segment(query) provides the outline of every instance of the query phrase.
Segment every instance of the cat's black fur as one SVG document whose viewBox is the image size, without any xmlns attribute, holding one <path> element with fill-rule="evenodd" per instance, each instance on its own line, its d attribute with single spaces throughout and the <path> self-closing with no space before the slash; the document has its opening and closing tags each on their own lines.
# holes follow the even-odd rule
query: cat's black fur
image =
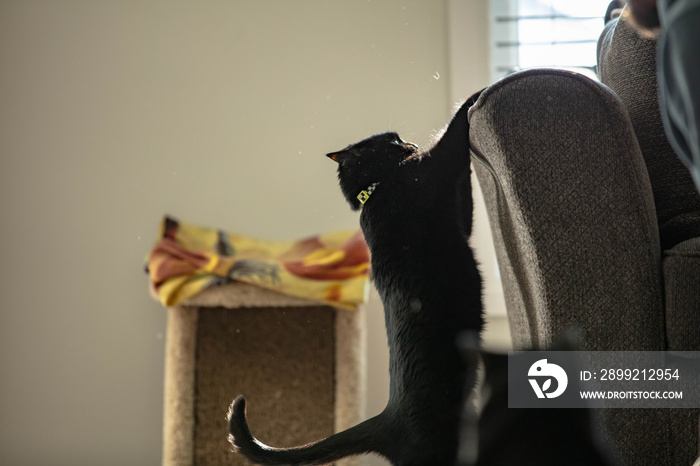
<svg viewBox="0 0 700 466">
<path fill-rule="evenodd" d="M 382 413 L 352 428 L 310 445 L 286 449 L 268 448 L 253 437 L 246 423 L 244 398 L 239 396 L 233 403 L 230 418 L 231 441 L 238 451 L 255 463 L 270 465 L 285 464 L 324 464 L 351 455 L 374 452 L 386 457 L 395 465 L 437 466 L 455 464 L 458 449 L 460 417 L 465 394 L 470 388 L 474 367 L 467 367 L 456 345 L 457 335 L 468 329 L 479 332 L 483 325 L 480 275 L 468 239 L 471 233 L 472 210 L 467 112 L 476 95 L 461 107 L 436 145 L 422 154 L 415 145 L 403 142 L 394 132 L 375 135 L 328 156 L 337 162 L 341 189 L 354 211 L 362 207 L 360 223 L 371 252 L 371 263 L 374 282 L 383 302 L 390 353 L 390 395 L 388 404 Z M 363 207 L 356 196 L 374 183 L 379 183 Z"/>
</svg>

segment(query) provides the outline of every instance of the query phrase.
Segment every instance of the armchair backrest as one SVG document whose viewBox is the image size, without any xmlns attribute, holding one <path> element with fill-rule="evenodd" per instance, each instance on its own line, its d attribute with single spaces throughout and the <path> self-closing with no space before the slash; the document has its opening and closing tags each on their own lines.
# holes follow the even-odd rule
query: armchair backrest
<svg viewBox="0 0 700 466">
<path fill-rule="evenodd" d="M 673 150 L 665 133 L 659 108 L 657 80 L 657 38 L 644 36 L 626 19 L 628 15 L 624 12 L 618 19 L 608 23 L 599 40 L 598 49 L 598 71 L 602 82 L 613 90 L 619 97 L 629 114 L 632 125 L 646 164 L 654 195 L 662 252 L 686 240 L 700 236 L 700 195 L 696 189 L 689 172 Z"/>
</svg>

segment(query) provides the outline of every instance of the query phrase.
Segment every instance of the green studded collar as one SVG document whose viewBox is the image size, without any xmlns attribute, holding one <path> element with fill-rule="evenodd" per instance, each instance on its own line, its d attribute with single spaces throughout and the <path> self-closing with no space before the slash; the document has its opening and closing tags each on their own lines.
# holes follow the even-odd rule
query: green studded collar
<svg viewBox="0 0 700 466">
<path fill-rule="evenodd" d="M 363 205 L 367 202 L 372 194 L 376 189 L 380 182 L 375 182 L 363 190 L 356 196 L 359 201 Z M 399 168 L 400 167 L 406 164 L 409 159 L 405 159 L 398 163 Z"/>
<path fill-rule="evenodd" d="M 379 184 L 378 182 L 372 184 L 368 187 L 360 192 L 357 196 L 357 198 L 360 202 L 360 203 L 364 205 L 369 199 L 371 195 Z"/>
</svg>

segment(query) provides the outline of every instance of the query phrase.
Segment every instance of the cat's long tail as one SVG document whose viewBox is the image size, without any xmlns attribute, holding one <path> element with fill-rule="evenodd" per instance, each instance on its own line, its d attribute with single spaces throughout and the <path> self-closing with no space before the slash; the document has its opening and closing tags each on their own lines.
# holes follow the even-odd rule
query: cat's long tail
<svg viewBox="0 0 700 466">
<path fill-rule="evenodd" d="M 262 465 L 319 465 L 335 461 L 348 456 L 377 451 L 375 444 L 377 440 L 377 427 L 382 421 L 382 414 L 378 415 L 342 432 L 333 435 L 323 440 L 302 446 L 289 448 L 274 448 L 266 445 L 257 440 L 251 433 L 246 420 L 246 403 L 243 396 L 238 396 L 231 406 L 229 413 L 229 440 L 233 445 L 235 450 L 247 457 L 251 462 Z"/>
</svg>

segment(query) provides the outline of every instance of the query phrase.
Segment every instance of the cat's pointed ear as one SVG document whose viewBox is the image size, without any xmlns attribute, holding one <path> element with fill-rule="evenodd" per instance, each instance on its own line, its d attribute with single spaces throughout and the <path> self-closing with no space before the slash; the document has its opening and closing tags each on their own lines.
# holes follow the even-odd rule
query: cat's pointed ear
<svg viewBox="0 0 700 466">
<path fill-rule="evenodd" d="M 350 155 L 350 151 L 346 150 L 342 150 L 340 151 L 327 154 L 326 154 L 330 159 L 342 165 L 348 157 Z"/>
</svg>

